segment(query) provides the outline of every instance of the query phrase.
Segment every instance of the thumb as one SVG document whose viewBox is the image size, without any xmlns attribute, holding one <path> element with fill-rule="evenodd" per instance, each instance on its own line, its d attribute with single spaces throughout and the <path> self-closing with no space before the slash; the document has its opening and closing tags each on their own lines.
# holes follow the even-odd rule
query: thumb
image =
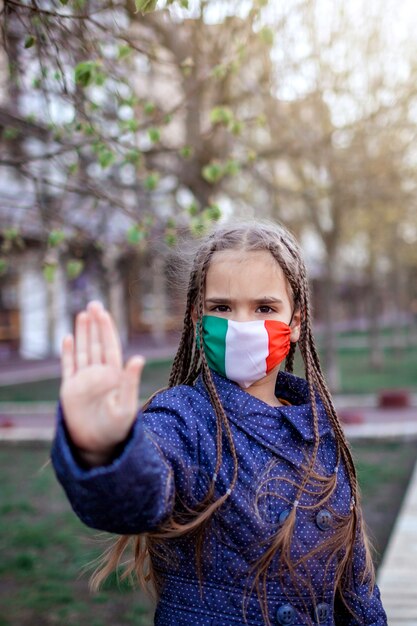
<svg viewBox="0 0 417 626">
<path fill-rule="evenodd" d="M 145 362 L 144 356 L 139 355 L 135 355 L 128 360 L 122 374 L 120 385 L 120 390 L 119 394 L 120 406 L 125 408 L 125 410 L 132 414 L 137 411 L 139 399 L 139 390 L 141 377 Z"/>
</svg>

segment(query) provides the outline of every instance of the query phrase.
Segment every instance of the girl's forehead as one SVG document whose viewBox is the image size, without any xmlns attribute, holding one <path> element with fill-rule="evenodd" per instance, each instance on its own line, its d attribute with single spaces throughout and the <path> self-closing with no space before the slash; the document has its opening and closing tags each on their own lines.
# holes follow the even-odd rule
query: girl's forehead
<svg viewBox="0 0 417 626">
<path fill-rule="evenodd" d="M 276 260 L 269 251 L 265 250 L 254 251 L 232 250 L 225 250 L 223 251 L 216 251 L 213 256 L 207 272 L 206 283 L 206 289 L 220 287 L 224 285 L 232 286 L 233 285 L 238 289 L 244 287 L 253 289 L 271 287 L 282 289 L 287 287 L 287 281 L 282 269 Z"/>
<path fill-rule="evenodd" d="M 236 250 L 231 249 L 229 250 L 223 250 L 214 252 L 210 263 L 210 266 L 222 264 L 224 265 L 229 264 L 237 265 L 244 264 L 252 265 L 259 268 L 268 269 L 272 271 L 283 272 L 278 262 L 268 250 L 250 250 L 250 251 L 238 249 Z"/>
</svg>

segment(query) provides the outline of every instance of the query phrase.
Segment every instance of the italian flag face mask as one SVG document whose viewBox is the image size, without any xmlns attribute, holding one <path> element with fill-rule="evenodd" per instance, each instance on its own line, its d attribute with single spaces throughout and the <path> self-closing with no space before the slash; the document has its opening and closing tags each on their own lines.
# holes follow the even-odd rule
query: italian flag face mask
<svg viewBox="0 0 417 626">
<path fill-rule="evenodd" d="M 204 351 L 209 366 L 218 373 L 246 388 L 264 377 L 285 359 L 290 349 L 290 326 L 283 322 L 275 320 L 259 320 L 244 322 L 238 322 L 211 315 L 203 315 L 202 320 L 202 330 Z"/>
</svg>

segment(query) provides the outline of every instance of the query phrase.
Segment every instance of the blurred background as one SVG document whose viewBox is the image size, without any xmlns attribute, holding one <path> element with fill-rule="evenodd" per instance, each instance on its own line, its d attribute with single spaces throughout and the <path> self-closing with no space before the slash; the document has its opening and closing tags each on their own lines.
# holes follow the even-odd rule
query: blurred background
<svg viewBox="0 0 417 626">
<path fill-rule="evenodd" d="M 411 0 L 293 0 L 283 3 L 272 0 L 0 0 L 1 37 L 0 58 L 0 463 L 2 534 L 0 625 L 53 624 L 148 624 L 150 619 L 142 598 L 128 588 L 121 595 L 115 581 L 92 601 L 84 579 L 75 581 L 81 565 L 99 550 L 67 506 L 49 468 L 40 469 L 47 458 L 59 385 L 59 357 L 63 336 L 72 331 L 76 314 L 92 299 L 101 299 L 116 321 L 126 356 L 141 351 L 147 358 L 142 398 L 165 385 L 181 327 L 184 301 L 176 280 L 185 248 L 209 228 L 228 219 L 265 218 L 282 221 L 300 240 L 309 270 L 315 317 L 315 331 L 327 379 L 357 456 L 368 522 L 375 535 L 377 564 L 381 562 L 417 456 L 417 40 L 417 5 Z"/>
</svg>

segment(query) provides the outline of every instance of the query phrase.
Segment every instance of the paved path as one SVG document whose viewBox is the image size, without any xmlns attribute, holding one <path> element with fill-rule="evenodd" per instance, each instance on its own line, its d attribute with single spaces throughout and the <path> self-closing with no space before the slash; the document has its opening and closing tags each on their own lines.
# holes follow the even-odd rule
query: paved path
<svg viewBox="0 0 417 626">
<path fill-rule="evenodd" d="M 60 357 L 53 357 L 38 359 L 23 359 L 17 355 L 14 355 L 0 361 L 0 385 L 16 384 L 21 383 L 60 377 Z M 179 341 L 179 337 L 178 333 L 169 333 L 166 340 L 161 345 L 148 336 L 130 342 L 128 347 L 123 352 L 123 357 L 125 362 L 131 356 L 135 354 L 141 354 L 148 360 L 163 360 L 172 358 L 175 354 Z"/>
<path fill-rule="evenodd" d="M 404 500 L 381 565 L 379 571 L 378 580 L 385 609 L 387 613 L 389 626 L 417 626 L 417 463 Z"/>
<path fill-rule="evenodd" d="M 348 439 L 405 439 L 417 437 L 417 406 L 400 409 L 379 409 L 374 406 L 359 407 L 355 405 L 347 409 L 347 397 L 336 397 L 335 402 L 340 416 L 348 421 L 352 419 L 361 419 L 360 423 L 345 423 L 344 428 Z M 56 402 L 16 403 L 0 402 L 0 441 L 20 441 L 51 440 L 53 435 L 56 406 Z"/>
</svg>

